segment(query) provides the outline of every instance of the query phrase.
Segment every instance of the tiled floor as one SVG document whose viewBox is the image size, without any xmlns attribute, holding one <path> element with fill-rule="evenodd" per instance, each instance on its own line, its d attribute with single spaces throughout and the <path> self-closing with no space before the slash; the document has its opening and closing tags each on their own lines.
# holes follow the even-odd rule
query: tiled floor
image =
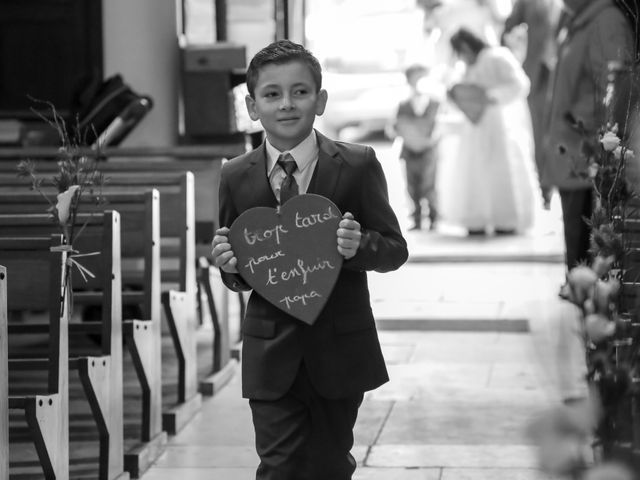
<svg viewBox="0 0 640 480">
<path fill-rule="evenodd" d="M 554 402 L 554 394 L 538 364 L 534 342 L 530 334 L 417 332 L 380 332 L 392 381 L 366 396 L 355 431 L 356 445 L 353 452 L 361 467 L 355 479 L 399 478 L 404 479 L 489 478 L 487 469 L 492 469 L 494 479 L 542 479 L 536 470 L 535 454 L 524 432 L 527 424 L 534 414 Z M 215 478 L 237 480 L 253 478 L 257 458 L 253 449 L 253 436 L 248 405 L 240 397 L 239 378 L 235 377 L 229 385 L 215 397 L 206 400 L 202 411 L 196 419 L 172 439 L 164 455 L 143 478 L 147 480 Z"/>
</svg>

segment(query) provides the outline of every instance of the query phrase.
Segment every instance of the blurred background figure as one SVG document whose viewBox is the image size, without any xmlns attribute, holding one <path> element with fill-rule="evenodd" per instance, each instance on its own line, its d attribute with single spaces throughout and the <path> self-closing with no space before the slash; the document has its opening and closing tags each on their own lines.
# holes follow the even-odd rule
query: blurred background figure
<svg viewBox="0 0 640 480">
<path fill-rule="evenodd" d="M 529 80 L 511 51 L 505 47 L 490 45 L 469 29 L 462 28 L 450 38 L 452 47 L 466 67 L 460 82 L 450 89 L 450 96 L 467 117 L 462 125 L 456 154 L 451 159 L 451 174 L 447 183 L 441 183 L 441 215 L 446 221 L 466 228 L 469 234 L 484 234 L 492 231 L 497 234 L 510 234 L 523 232 L 532 227 L 535 219 L 537 183 L 533 157 L 531 123 L 525 99 L 529 90 Z"/>
<path fill-rule="evenodd" d="M 562 207 L 567 269 L 589 260 L 590 229 L 586 219 L 590 219 L 593 206 L 593 187 L 588 171 L 590 160 L 583 154 L 585 141 L 592 141 L 597 135 L 598 129 L 605 126 L 607 114 L 604 100 L 607 86 L 608 64 L 614 60 L 626 65 L 633 57 L 635 41 L 631 24 L 623 13 L 623 3 L 612 0 L 564 0 L 565 13 L 559 37 L 558 59 L 555 71 L 547 131 L 545 137 L 546 156 L 544 169 L 548 171 L 553 184 L 558 188 Z"/>
<path fill-rule="evenodd" d="M 562 0 L 516 0 L 510 14 L 505 21 L 502 36 L 502 44 L 511 47 L 510 34 L 515 33 L 515 29 L 524 27 L 526 44 L 522 66 L 530 81 L 530 90 L 527 98 L 532 121 L 536 165 L 539 178 L 543 204 L 546 210 L 550 208 L 552 188 L 542 168 L 544 164 L 543 134 L 544 130 L 544 114 L 546 107 L 547 92 L 555 60 L 556 40 L 556 31 L 562 7 Z"/>
<path fill-rule="evenodd" d="M 438 35 L 434 61 L 435 64 L 450 63 L 455 60 L 455 55 L 451 48 L 450 41 L 451 36 L 462 27 L 466 28 L 474 33 L 489 45 L 497 45 L 499 41 L 499 33 L 502 29 L 502 23 L 511 10 L 512 0 L 443 0 L 430 13 L 430 23 L 437 27 Z"/>
<path fill-rule="evenodd" d="M 437 145 L 438 141 L 435 130 L 437 116 L 440 104 L 433 91 L 424 81 L 428 75 L 428 68 L 419 64 L 414 64 L 406 69 L 405 74 L 410 90 L 409 96 L 399 104 L 394 125 L 394 132 L 400 139 L 402 143 L 400 158 L 404 160 L 408 193 L 413 203 L 413 209 L 411 215 L 413 223 L 409 230 L 418 230 L 422 228 L 422 218 L 423 214 L 422 203 L 426 200 L 428 207 L 429 229 L 434 231 L 438 217 L 436 183 L 437 162 Z"/>
</svg>

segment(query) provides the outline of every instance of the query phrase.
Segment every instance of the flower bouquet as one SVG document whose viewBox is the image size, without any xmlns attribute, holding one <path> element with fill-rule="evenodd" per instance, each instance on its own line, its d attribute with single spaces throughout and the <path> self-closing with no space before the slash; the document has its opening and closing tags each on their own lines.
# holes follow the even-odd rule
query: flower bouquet
<svg viewBox="0 0 640 480">
<path fill-rule="evenodd" d="M 47 118 L 39 112 L 34 110 L 39 116 L 57 130 L 61 144 L 57 161 L 57 171 L 50 177 L 41 176 L 37 171 L 36 162 L 30 159 L 20 161 L 17 167 L 17 176 L 30 179 L 30 189 L 41 194 L 48 206 L 42 210 L 49 212 L 52 221 L 60 230 L 63 236 L 64 250 L 68 251 L 68 266 L 77 268 L 84 279 L 88 276 L 93 277 L 92 273 L 78 262 L 77 258 L 89 255 L 96 255 L 100 252 L 81 253 L 73 249 L 74 242 L 81 233 L 86 224 L 79 225 L 78 218 L 82 202 L 88 197 L 96 204 L 105 203 L 101 193 L 105 180 L 103 174 L 98 169 L 95 160 L 79 153 L 83 140 L 76 134 L 70 135 L 65 122 L 58 114 L 54 106 L 45 101 L 52 111 L 52 119 Z M 71 267 L 67 271 L 66 287 L 70 277 Z"/>
</svg>

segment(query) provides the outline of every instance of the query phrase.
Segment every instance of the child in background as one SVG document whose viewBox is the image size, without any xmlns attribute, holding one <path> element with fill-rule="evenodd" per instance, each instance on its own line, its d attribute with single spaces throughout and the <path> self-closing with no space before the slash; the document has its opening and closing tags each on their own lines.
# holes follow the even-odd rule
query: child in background
<svg viewBox="0 0 640 480">
<path fill-rule="evenodd" d="M 437 146 L 438 140 L 434 134 L 437 114 L 440 104 L 432 95 L 422 91 L 419 83 L 428 76 L 428 69 L 421 65 L 412 65 L 406 69 L 405 74 L 410 90 L 410 94 L 408 98 L 400 103 L 396 115 L 394 128 L 395 132 L 402 140 L 402 147 L 400 156 L 405 162 L 408 193 L 413 203 L 413 209 L 412 214 L 413 224 L 409 230 L 418 230 L 422 228 L 422 203 L 425 199 L 428 204 L 429 229 L 434 231 L 438 218 L 438 213 L 436 187 L 437 157 Z"/>
</svg>

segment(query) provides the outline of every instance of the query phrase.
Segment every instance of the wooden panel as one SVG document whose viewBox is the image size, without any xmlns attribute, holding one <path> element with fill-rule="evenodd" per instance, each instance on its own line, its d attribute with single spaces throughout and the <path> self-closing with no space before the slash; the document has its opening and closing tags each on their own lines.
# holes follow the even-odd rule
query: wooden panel
<svg viewBox="0 0 640 480">
<path fill-rule="evenodd" d="M 9 475 L 9 423 L 8 400 L 8 345 L 7 338 L 8 334 L 7 323 L 7 287 L 6 268 L 0 265 L 0 478 L 7 479 Z"/>
<path fill-rule="evenodd" d="M 170 149 L 165 153 L 161 150 L 148 148 L 140 151 L 129 149 L 106 149 L 104 153 L 105 157 L 115 157 L 99 163 L 99 169 L 108 178 L 125 178 L 119 181 L 125 182 L 127 177 L 132 179 L 128 181 L 132 186 L 140 182 L 139 177 L 148 185 L 149 174 L 153 173 L 156 184 L 160 187 L 163 177 L 175 179 L 175 174 L 189 171 L 194 174 L 195 206 L 195 217 L 198 228 L 198 239 L 205 243 L 211 242 L 218 215 L 218 189 L 221 164 L 221 157 L 231 158 L 244 152 L 244 145 L 235 144 L 231 145 L 212 146 L 208 149 L 190 149 L 186 147 Z M 17 179 L 16 169 L 21 153 L 34 152 L 28 156 L 35 159 L 52 154 L 51 148 L 38 153 L 38 149 L 0 149 L 0 188 L 21 185 L 28 189 L 29 182 L 25 179 Z M 56 161 L 48 160 L 36 160 L 36 169 L 38 173 L 44 175 L 57 170 Z M 164 160 L 145 157 L 153 155 L 165 155 L 169 157 L 180 155 L 180 159 Z M 146 156 L 142 158 L 134 157 L 123 157 L 132 153 Z M 13 153 L 16 158 L 6 158 Z"/>
<path fill-rule="evenodd" d="M 26 292 L 39 292 L 34 297 L 48 298 L 49 302 L 45 309 L 49 316 L 48 361 L 47 381 L 44 395 L 29 396 L 16 403 L 25 408 L 25 414 L 45 478 L 69 478 L 69 432 L 68 423 L 69 413 L 68 394 L 69 390 L 68 373 L 68 345 L 69 291 L 64 288 L 66 253 L 58 250 L 62 243 L 61 235 L 53 235 L 49 238 L 0 238 L 0 264 L 7 265 L 7 283 L 9 287 L 13 284 L 18 292 L 22 292 L 20 303 Z M 47 266 L 41 270 L 47 270 L 46 284 L 31 271 L 21 267 L 20 258 L 27 258 L 31 263 L 38 257 Z M 9 296 L 8 303 L 14 303 Z"/>
<path fill-rule="evenodd" d="M 11 117 L 36 118 L 29 108 L 33 106 L 27 95 L 52 102 L 64 116 L 69 111 L 75 93 L 90 80 L 102 80 L 102 29 L 101 0 L 3 0 L 0 4 L 0 77 L 0 117 Z"/>
</svg>

